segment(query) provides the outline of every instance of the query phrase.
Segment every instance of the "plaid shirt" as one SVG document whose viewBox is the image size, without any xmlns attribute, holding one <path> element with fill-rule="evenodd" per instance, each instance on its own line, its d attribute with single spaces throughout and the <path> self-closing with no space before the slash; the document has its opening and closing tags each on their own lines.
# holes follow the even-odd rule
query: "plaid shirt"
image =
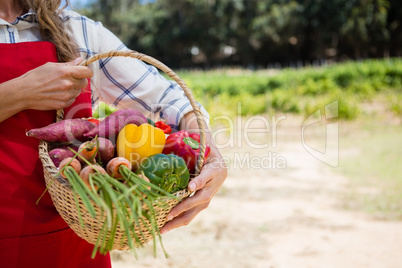
<svg viewBox="0 0 402 268">
<path fill-rule="evenodd" d="M 182 116 L 193 109 L 181 88 L 174 82 L 163 78 L 155 67 L 148 65 L 137 59 L 117 58 L 107 58 L 95 62 L 89 65 L 94 74 L 91 79 L 92 101 L 93 107 L 100 101 L 115 105 L 119 108 L 132 108 L 142 112 L 145 116 L 155 119 L 159 117 L 163 119 L 176 130 Z M 95 54 L 117 50 L 129 50 L 126 46 L 112 33 L 101 24 L 70 10 L 63 10 L 60 15 L 64 24 L 65 29 L 71 41 L 77 45 L 80 56 L 85 59 Z M 0 19 L 0 43 L 12 43 L 36 41 L 42 40 L 37 28 L 36 15 L 31 11 L 11 23 Z M 208 121 L 208 114 L 201 105 L 202 111 Z"/>
</svg>

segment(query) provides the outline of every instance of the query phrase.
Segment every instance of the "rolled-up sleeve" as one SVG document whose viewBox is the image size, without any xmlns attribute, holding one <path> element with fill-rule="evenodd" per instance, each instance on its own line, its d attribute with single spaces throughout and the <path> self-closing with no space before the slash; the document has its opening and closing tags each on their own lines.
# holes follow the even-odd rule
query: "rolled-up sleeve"
<svg viewBox="0 0 402 268">
<path fill-rule="evenodd" d="M 114 57 L 115 58 L 102 59 L 93 63 L 89 67 L 93 70 L 94 74 L 91 80 L 92 99 L 93 105 L 101 101 L 114 105 L 119 108 L 132 108 L 141 112 L 146 116 L 152 118 L 162 118 L 170 125 L 177 130 L 179 124 L 182 117 L 193 109 L 188 99 L 181 88 L 175 81 L 167 79 L 159 73 L 158 69 L 137 59 Z M 72 11 L 63 11 L 66 29 L 72 41 L 78 45 L 78 51 L 83 58 L 87 58 L 98 53 L 108 52 L 112 50 L 129 50 L 118 38 L 101 24 L 78 14 Z M 206 110 L 198 103 L 205 118 L 209 123 L 209 116 Z"/>
</svg>

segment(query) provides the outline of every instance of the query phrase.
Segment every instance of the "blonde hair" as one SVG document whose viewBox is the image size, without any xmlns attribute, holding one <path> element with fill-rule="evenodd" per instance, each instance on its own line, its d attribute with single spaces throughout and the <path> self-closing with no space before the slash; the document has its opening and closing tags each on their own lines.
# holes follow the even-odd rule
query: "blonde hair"
<svg viewBox="0 0 402 268">
<path fill-rule="evenodd" d="M 75 46 L 69 39 L 65 32 L 61 18 L 59 17 L 59 13 L 65 8 L 69 5 L 69 1 L 66 0 L 66 5 L 59 9 L 61 4 L 61 0 L 20 0 L 21 5 L 22 7 L 32 9 L 36 13 L 38 21 L 40 34 L 43 40 L 46 41 L 52 42 L 56 47 L 59 62 L 65 62 L 73 60 L 76 56 L 75 50 Z"/>
</svg>

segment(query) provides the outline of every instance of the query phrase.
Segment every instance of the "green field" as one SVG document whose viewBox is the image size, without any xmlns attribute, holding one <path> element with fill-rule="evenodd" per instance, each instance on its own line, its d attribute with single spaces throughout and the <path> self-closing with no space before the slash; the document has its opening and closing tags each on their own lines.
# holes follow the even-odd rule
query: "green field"
<svg viewBox="0 0 402 268">
<path fill-rule="evenodd" d="M 398 115 L 402 115 L 402 59 L 387 59 L 383 60 L 367 60 L 359 62 L 349 62 L 318 68 L 289 69 L 252 71 L 228 69 L 203 72 L 199 71 L 183 71 L 178 73 L 193 91 L 195 96 L 207 109 L 213 115 L 254 115 L 264 113 L 291 113 L 309 115 L 323 105 L 339 100 L 339 118 L 348 120 L 355 119 L 369 111 L 365 110 L 363 104 L 376 102 L 386 105 L 386 109 Z M 241 105 L 241 111 L 237 110 L 239 101 Z"/>
<path fill-rule="evenodd" d="M 383 60 L 369 60 L 358 62 L 350 62 L 318 68 L 249 71 L 234 69 L 217 70 L 204 72 L 200 71 L 183 71 L 178 74 L 194 92 L 195 98 L 206 107 L 211 116 L 250 116 L 260 114 L 271 114 L 290 113 L 306 116 L 334 101 L 339 101 L 338 113 L 341 124 L 340 150 L 341 154 L 340 163 L 336 171 L 346 176 L 350 182 L 350 190 L 345 199 L 345 206 L 350 209 L 355 209 L 369 212 L 377 217 L 389 219 L 402 219 L 402 143 L 402 128 L 401 124 L 402 114 L 402 59 L 385 59 Z M 342 152 L 353 152 L 342 155 Z"/>
</svg>

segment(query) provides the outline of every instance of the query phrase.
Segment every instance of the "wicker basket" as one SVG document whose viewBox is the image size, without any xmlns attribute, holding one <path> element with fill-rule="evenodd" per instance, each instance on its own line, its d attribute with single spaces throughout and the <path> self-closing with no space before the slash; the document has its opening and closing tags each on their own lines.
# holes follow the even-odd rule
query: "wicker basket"
<svg viewBox="0 0 402 268">
<path fill-rule="evenodd" d="M 79 205 L 84 223 L 84 228 L 80 225 L 79 216 L 75 202 L 74 195 L 68 182 L 57 175 L 58 171 L 48 153 L 52 144 L 45 141 L 41 140 L 39 146 L 39 156 L 43 165 L 46 185 L 53 202 L 58 212 L 76 234 L 91 244 L 95 244 L 105 219 L 105 215 L 98 206 L 94 205 L 97 217 L 92 218 L 87 211 L 82 201 L 79 197 Z M 86 66 L 93 62 L 103 58 L 118 57 L 128 57 L 141 60 L 156 67 L 161 70 L 178 83 L 185 93 L 189 100 L 197 119 L 200 130 L 200 135 L 201 139 L 200 146 L 200 155 L 204 155 L 206 145 L 205 130 L 202 115 L 200 109 L 193 96 L 190 89 L 186 85 L 170 68 L 152 57 L 133 51 L 113 51 L 96 55 L 82 62 L 81 65 Z M 168 199 L 164 200 L 168 205 L 166 208 L 154 207 L 157 214 L 157 222 L 159 229 L 165 225 L 166 221 L 166 217 L 170 210 L 178 204 L 182 200 L 189 196 L 190 192 L 186 189 L 173 193 L 179 199 Z M 141 244 L 134 242 L 137 247 L 148 242 L 154 237 L 149 231 L 148 227 L 141 224 L 135 227 L 136 232 L 140 239 Z M 118 228 L 114 242 L 113 249 L 124 250 L 128 250 L 127 237 L 124 236 L 124 231 Z M 199 157 L 197 165 L 196 171 L 197 175 L 203 164 L 203 158 Z M 57 121 L 63 120 L 63 110 L 57 112 Z M 142 237 L 140 234 L 140 229 L 142 232 Z M 144 221 L 149 223 L 145 218 Z"/>
</svg>

